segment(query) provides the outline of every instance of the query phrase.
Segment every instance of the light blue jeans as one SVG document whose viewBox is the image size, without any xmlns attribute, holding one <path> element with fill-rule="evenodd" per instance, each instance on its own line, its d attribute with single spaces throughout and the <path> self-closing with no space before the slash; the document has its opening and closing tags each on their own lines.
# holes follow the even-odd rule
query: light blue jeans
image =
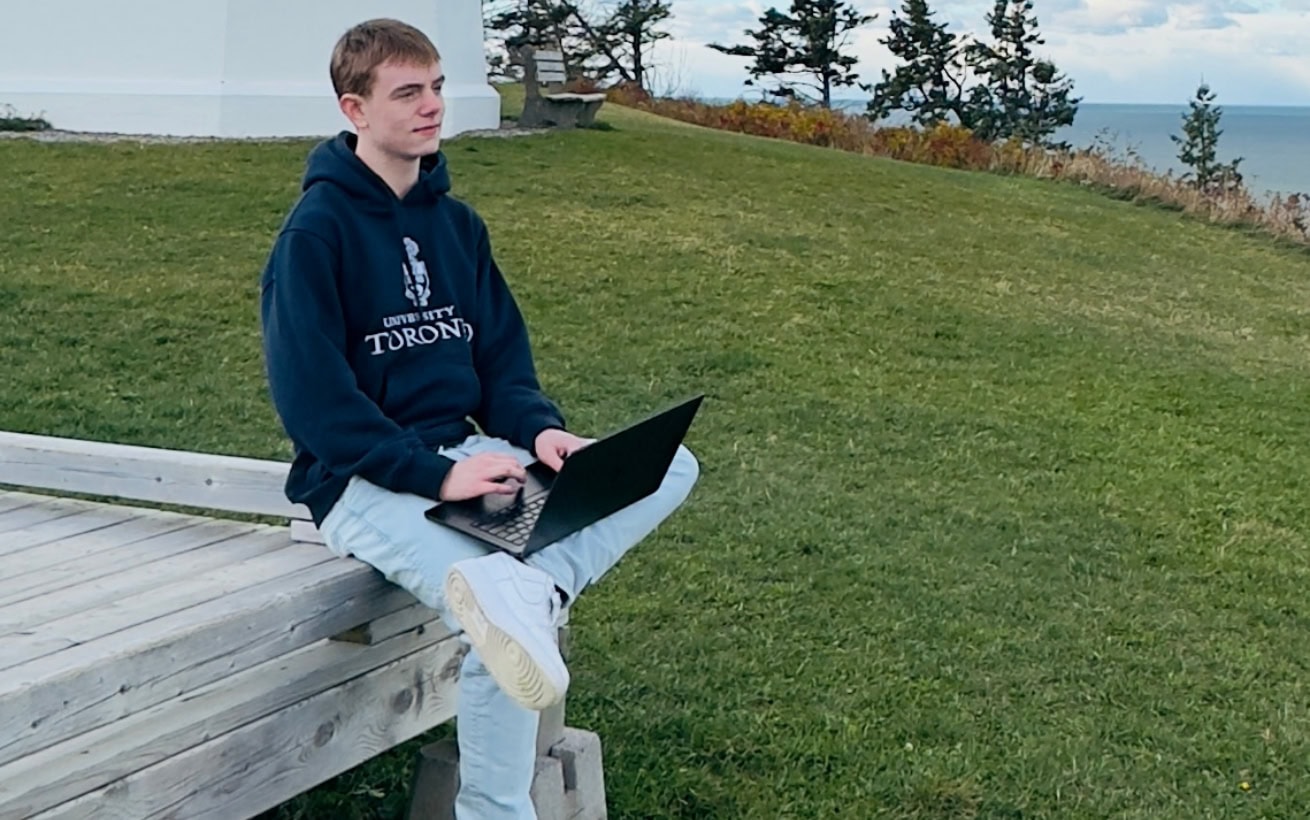
<svg viewBox="0 0 1310 820">
<path fill-rule="evenodd" d="M 457 627 L 445 606 L 443 586 L 448 568 L 457 561 L 486 554 L 490 549 L 471 537 L 426 520 L 424 513 L 434 502 L 420 496 L 393 493 L 355 476 L 319 528 L 330 550 L 339 556 L 352 555 L 376 568 L 389 580 L 407 590 L 423 603 L 437 611 L 453 628 Z M 455 811 L 457 820 L 536 820 L 529 796 L 535 764 L 535 747 L 539 713 L 521 707 L 501 691 L 475 652 L 471 651 L 464 657 L 458 687 L 457 720 L 461 784 Z M 619 559 L 682 504 L 700 474 L 697 459 L 684 447 L 680 447 L 660 488 L 654 494 L 529 556 L 525 562 L 548 573 L 573 602 L 586 587 L 598 581 Z M 499 439 L 476 435 L 440 452 L 455 461 L 486 451 L 512 454 L 526 465 L 535 459 L 528 452 Z"/>
</svg>

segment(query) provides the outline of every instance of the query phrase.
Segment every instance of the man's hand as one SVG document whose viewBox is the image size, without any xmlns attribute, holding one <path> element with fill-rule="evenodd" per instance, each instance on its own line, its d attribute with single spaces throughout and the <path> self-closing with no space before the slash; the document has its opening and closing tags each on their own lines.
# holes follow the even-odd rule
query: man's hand
<svg viewBox="0 0 1310 820">
<path fill-rule="evenodd" d="M 517 459 L 510 455 L 495 453 L 481 453 L 456 462 L 447 474 L 438 494 L 443 501 L 459 501 L 491 494 L 511 495 L 517 493 L 526 480 L 526 472 Z"/>
<path fill-rule="evenodd" d="M 595 439 L 585 439 L 558 428 L 552 428 L 542 431 L 536 438 L 534 444 L 534 452 L 539 461 L 557 472 L 561 469 L 565 458 L 574 452 L 592 443 Z"/>
</svg>

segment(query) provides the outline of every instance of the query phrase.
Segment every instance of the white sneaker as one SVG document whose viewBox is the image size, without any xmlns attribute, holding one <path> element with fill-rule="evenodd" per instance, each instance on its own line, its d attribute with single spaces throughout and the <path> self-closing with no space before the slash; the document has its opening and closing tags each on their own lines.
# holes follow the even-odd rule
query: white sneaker
<svg viewBox="0 0 1310 820">
<path fill-rule="evenodd" d="M 529 566 L 504 553 L 495 553 L 456 562 L 450 569 L 445 580 L 446 602 L 489 672 L 504 692 L 528 709 L 543 710 L 561 701 L 569 685 L 569 674 L 558 648 L 556 627 L 560 614 L 560 600 L 553 580 L 544 572 Z"/>
</svg>

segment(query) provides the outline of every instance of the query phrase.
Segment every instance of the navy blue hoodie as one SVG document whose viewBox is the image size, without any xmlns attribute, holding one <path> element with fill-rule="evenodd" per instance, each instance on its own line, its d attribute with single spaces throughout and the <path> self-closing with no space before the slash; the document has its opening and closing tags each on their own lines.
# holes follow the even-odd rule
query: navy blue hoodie
<svg viewBox="0 0 1310 820">
<path fill-rule="evenodd" d="M 522 316 L 492 256 L 486 226 L 472 208 L 449 195 L 450 182 L 443 153 L 424 158 L 418 183 L 401 199 L 354 154 L 355 135 L 346 132 L 317 146 L 309 156 L 301 197 L 285 221 L 263 273 L 261 309 L 266 363 L 273 402 L 296 452 L 285 488 L 290 501 L 306 504 L 319 524 L 355 474 L 389 490 L 435 498 L 453 462 L 434 451 L 474 432 L 470 418 L 486 433 L 530 450 L 538 432 L 565 425 L 559 410 L 541 393 Z"/>
</svg>

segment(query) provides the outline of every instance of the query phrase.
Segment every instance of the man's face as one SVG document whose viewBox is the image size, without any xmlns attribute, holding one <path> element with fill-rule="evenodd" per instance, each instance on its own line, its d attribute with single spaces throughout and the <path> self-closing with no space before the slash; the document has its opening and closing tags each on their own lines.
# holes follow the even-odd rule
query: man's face
<svg viewBox="0 0 1310 820">
<path fill-rule="evenodd" d="M 353 117 L 361 140 L 366 140 L 380 152 L 399 159 L 411 160 L 436 152 L 440 142 L 440 133 L 444 112 L 444 99 L 442 95 L 444 76 L 439 62 L 425 66 L 387 61 L 376 68 L 372 93 L 367 97 L 356 97 L 360 119 Z"/>
</svg>

